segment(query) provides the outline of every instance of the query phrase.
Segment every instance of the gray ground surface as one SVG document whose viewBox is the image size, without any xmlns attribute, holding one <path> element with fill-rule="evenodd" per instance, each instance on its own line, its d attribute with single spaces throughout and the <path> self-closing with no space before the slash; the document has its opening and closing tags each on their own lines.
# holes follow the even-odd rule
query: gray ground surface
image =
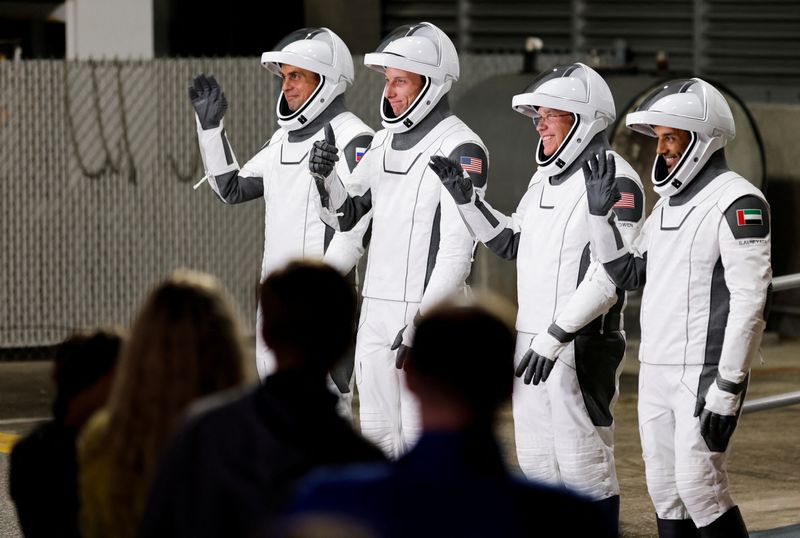
<svg viewBox="0 0 800 538">
<path fill-rule="evenodd" d="M 800 444 L 800 405 L 779 410 L 767 411 L 744 416 L 735 438 L 729 466 L 734 496 L 750 529 L 754 531 L 778 528 L 800 523 L 800 460 L 797 448 Z M 616 443 L 617 465 L 622 491 L 621 497 L 623 535 L 627 537 L 656 536 L 652 509 L 645 486 L 643 465 L 636 423 L 636 391 L 638 366 L 634 344 L 629 351 L 629 358 L 621 379 L 621 394 L 616 411 L 617 422 Z M 29 430 L 35 422 L 16 420 L 42 417 L 48 414 L 52 395 L 48 362 L 0 362 L 0 432 L 22 434 Z M 763 353 L 766 363 L 754 365 L 748 399 L 800 390 L 800 340 L 778 342 L 777 338 L 766 338 Z M 0 537 L 19 538 L 14 509 L 7 495 L 7 454 L 0 453 Z M 499 431 L 510 465 L 516 468 L 510 407 L 504 411 Z M 793 532 L 781 536 L 800 535 Z"/>
</svg>

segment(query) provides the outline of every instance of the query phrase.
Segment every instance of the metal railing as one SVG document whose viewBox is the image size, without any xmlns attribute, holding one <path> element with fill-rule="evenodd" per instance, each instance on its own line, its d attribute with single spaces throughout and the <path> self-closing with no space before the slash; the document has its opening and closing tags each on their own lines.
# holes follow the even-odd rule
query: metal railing
<svg viewBox="0 0 800 538">
<path fill-rule="evenodd" d="M 800 404 L 800 391 L 793 392 L 764 397 L 745 402 L 742 409 L 742 413 L 746 414 Z M 800 273 L 779 276 L 772 279 L 772 288 L 773 292 L 786 290 L 800 288 Z"/>
</svg>

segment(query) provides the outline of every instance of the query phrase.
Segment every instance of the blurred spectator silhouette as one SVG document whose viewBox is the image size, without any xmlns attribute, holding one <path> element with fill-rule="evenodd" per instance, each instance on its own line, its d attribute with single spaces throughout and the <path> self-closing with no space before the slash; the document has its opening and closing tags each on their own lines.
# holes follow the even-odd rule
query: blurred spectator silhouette
<svg viewBox="0 0 800 538">
<path fill-rule="evenodd" d="M 419 324 L 407 366 L 407 385 L 420 402 L 423 433 L 416 447 L 394 464 L 357 466 L 344 470 L 323 470 L 310 476 L 303 484 L 289 511 L 290 515 L 279 535 L 296 536 L 295 529 L 309 517 L 339 517 L 343 521 L 358 522 L 378 537 L 504 536 L 617 536 L 615 527 L 591 502 L 560 489 L 531 483 L 511 475 L 505 466 L 493 432 L 498 410 L 512 396 L 514 336 L 510 323 L 487 302 L 484 306 L 445 304 L 425 315 Z"/>
<path fill-rule="evenodd" d="M 337 398 L 329 391 L 326 381 L 327 373 L 351 346 L 355 311 L 355 298 L 352 288 L 337 271 L 319 262 L 292 262 L 283 269 L 271 273 L 260 288 L 264 341 L 275 354 L 277 369 L 262 384 L 243 393 L 222 395 L 199 403 L 171 446 L 155 480 L 142 526 L 142 537 L 183 537 L 254 536 L 261 532 L 285 506 L 298 479 L 311 469 L 323 465 L 382 460 L 382 453 L 352 430 L 351 425 L 336 413 Z"/>
<path fill-rule="evenodd" d="M 79 441 L 79 471 L 81 498 L 80 528 L 84 538 L 107 537 L 123 538 L 136 535 L 150 482 L 167 441 L 173 434 L 188 404 L 194 399 L 240 384 L 243 378 L 242 367 L 245 354 L 242 335 L 231 304 L 219 282 L 210 275 L 179 269 L 149 293 L 134 322 L 128 343 L 124 346 L 107 407 L 91 417 Z"/>
<path fill-rule="evenodd" d="M 78 495 L 76 449 L 76 438 L 84 424 L 92 414 L 106 403 L 114 370 L 123 340 L 123 332 L 117 327 L 73 334 L 57 348 L 52 373 L 56 391 L 53 407 L 53 419 L 37 427 L 28 435 L 16 443 L 10 457 L 9 480 L 10 494 L 16 505 L 20 527 L 27 538 L 42 537 L 53 538 L 78 536 Z"/>
</svg>

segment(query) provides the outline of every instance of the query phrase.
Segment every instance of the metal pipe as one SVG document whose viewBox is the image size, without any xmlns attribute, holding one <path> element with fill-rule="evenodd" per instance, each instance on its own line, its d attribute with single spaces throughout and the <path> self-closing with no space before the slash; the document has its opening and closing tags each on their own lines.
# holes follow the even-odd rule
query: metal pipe
<svg viewBox="0 0 800 538">
<path fill-rule="evenodd" d="M 742 413 L 745 414 L 800 404 L 800 391 L 793 392 L 760 398 L 746 402 L 743 407 Z"/>
<path fill-rule="evenodd" d="M 788 289 L 792 289 L 800 287 L 800 273 L 796 273 L 794 274 L 785 275 L 777 277 L 774 277 L 772 281 L 773 291 L 775 292 Z"/>
</svg>

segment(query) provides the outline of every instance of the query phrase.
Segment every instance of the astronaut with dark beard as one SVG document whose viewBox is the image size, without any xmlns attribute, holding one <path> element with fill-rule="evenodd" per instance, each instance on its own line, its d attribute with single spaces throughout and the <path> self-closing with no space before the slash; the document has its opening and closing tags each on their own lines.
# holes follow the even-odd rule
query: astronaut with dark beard
<svg viewBox="0 0 800 538">
<path fill-rule="evenodd" d="M 723 148 L 735 135 L 733 116 L 724 96 L 706 81 L 696 78 L 672 81 L 656 88 L 626 120 L 627 127 L 659 141 L 651 176 L 655 191 L 661 196 L 637 239 L 617 236 L 611 208 L 616 198 L 613 168 L 594 156 L 584 164 L 593 250 L 617 285 L 626 289 L 642 289 L 638 416 L 648 489 L 656 510 L 659 535 L 663 538 L 702 537 L 743 537 L 748 535 L 740 511 L 732 499 L 725 467 L 731 438 L 741 412 L 752 360 L 757 356 L 765 324 L 765 311 L 771 278 L 770 247 L 771 240 L 769 207 L 761 191 L 728 167 Z"/>
</svg>

